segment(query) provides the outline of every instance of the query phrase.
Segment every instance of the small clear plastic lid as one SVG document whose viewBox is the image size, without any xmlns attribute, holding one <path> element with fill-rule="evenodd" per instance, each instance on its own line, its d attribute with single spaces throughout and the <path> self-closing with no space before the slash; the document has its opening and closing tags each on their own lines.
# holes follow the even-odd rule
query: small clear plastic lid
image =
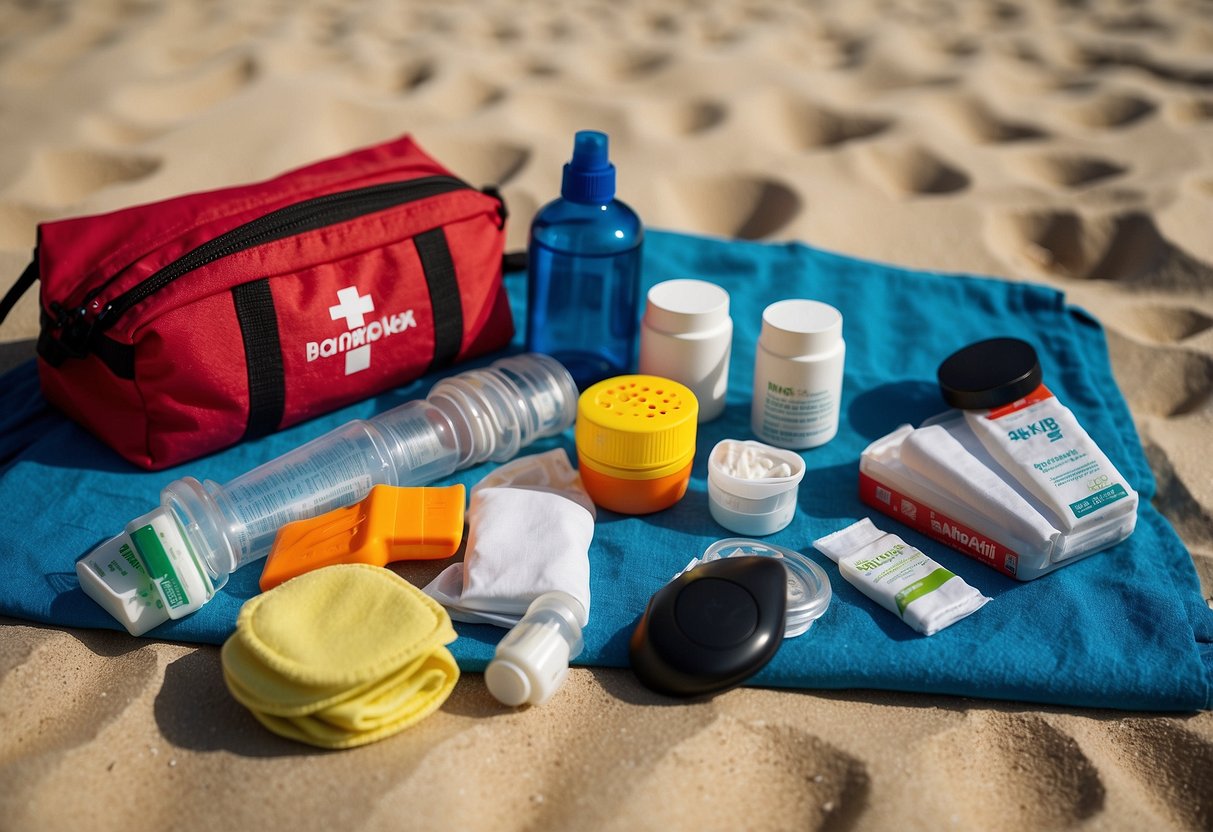
<svg viewBox="0 0 1213 832">
<path fill-rule="evenodd" d="M 829 579 L 824 570 L 809 558 L 799 552 L 767 542 L 744 538 L 728 538 L 717 541 L 709 546 L 702 556 L 688 565 L 687 570 L 700 564 L 726 557 L 755 556 L 772 557 L 782 560 L 788 572 L 785 638 L 795 637 L 804 633 L 825 613 L 831 601 L 832 591 Z"/>
</svg>

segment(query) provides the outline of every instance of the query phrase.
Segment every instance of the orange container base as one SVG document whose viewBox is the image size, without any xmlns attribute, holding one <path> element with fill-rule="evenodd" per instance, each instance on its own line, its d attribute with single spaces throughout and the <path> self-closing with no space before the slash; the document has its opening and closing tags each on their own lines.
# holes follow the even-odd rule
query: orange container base
<svg viewBox="0 0 1213 832">
<path fill-rule="evenodd" d="M 596 505 L 619 513 L 636 515 L 652 513 L 670 507 L 681 499 L 687 491 L 693 460 L 683 468 L 671 474 L 652 479 L 638 480 L 620 478 L 599 473 L 583 463 L 579 467 L 582 481 L 589 495 Z"/>
</svg>

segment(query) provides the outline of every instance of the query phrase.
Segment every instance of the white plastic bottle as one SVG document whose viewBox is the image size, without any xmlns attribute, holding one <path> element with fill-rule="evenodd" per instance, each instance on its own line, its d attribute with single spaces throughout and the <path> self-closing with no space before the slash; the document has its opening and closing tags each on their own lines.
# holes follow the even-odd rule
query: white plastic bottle
<svg viewBox="0 0 1213 832">
<path fill-rule="evenodd" d="M 703 280 L 679 279 L 659 283 L 649 290 L 641 330 L 639 373 L 672 379 L 688 387 L 695 395 L 699 404 L 698 422 L 703 423 L 716 418 L 724 411 L 733 329 L 729 311 L 729 295 L 723 288 Z"/>
<path fill-rule="evenodd" d="M 583 648 L 582 627 L 587 615 L 580 602 L 570 594 L 558 590 L 539 595 L 529 606 L 526 613 L 498 644 L 493 659 L 485 670 L 486 684 L 493 696 L 505 705 L 544 704 L 560 688 L 568 674 L 569 662 L 580 654 Z"/>
<path fill-rule="evenodd" d="M 841 313 L 830 305 L 813 300 L 793 299 L 773 303 L 764 310 L 761 332 L 755 358 L 751 427 L 757 437 L 768 444 L 790 449 L 804 449 L 822 445 L 834 437 L 838 429 L 845 350 Z"/>
<path fill-rule="evenodd" d="M 75 564 L 83 590 L 136 636 L 171 618 L 178 619 L 200 608 L 236 569 L 266 556 L 281 525 L 313 517 L 363 499 L 374 485 L 418 486 L 487 460 L 506 461 L 535 440 L 562 432 L 574 422 L 578 393 L 572 378 L 561 364 L 545 354 L 524 354 L 499 360 L 487 368 L 468 371 L 436 383 L 425 400 L 411 401 L 366 420 L 354 420 L 223 485 L 187 477 L 169 483 L 161 493 L 161 506 L 129 523 L 123 532 L 89 552 Z"/>
</svg>

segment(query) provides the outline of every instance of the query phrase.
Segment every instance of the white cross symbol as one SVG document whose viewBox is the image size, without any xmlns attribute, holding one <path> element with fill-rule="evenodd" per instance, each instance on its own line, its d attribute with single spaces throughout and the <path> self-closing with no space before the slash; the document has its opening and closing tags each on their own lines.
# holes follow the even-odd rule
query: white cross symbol
<svg viewBox="0 0 1213 832">
<path fill-rule="evenodd" d="M 351 286 L 338 290 L 337 295 L 340 304 L 329 307 L 331 319 L 335 321 L 344 317 L 350 330 L 363 326 L 364 322 L 364 314 L 374 312 L 374 304 L 370 295 L 360 295 L 357 287 Z"/>
</svg>

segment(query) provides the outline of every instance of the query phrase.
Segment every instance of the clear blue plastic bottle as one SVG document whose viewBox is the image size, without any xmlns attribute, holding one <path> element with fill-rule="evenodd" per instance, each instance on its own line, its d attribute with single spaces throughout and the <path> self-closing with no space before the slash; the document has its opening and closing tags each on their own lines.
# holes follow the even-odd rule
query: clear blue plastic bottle
<svg viewBox="0 0 1213 832">
<path fill-rule="evenodd" d="M 568 369 L 581 389 L 599 380 L 632 371 L 638 328 L 640 291 L 640 269 L 643 226 L 635 211 L 615 197 L 615 168 L 608 157 L 608 136 L 598 131 L 577 131 L 572 160 L 564 167 L 561 197 L 540 209 L 532 223 L 528 251 L 528 301 L 526 342 L 529 350 L 554 356 Z"/>
</svg>

